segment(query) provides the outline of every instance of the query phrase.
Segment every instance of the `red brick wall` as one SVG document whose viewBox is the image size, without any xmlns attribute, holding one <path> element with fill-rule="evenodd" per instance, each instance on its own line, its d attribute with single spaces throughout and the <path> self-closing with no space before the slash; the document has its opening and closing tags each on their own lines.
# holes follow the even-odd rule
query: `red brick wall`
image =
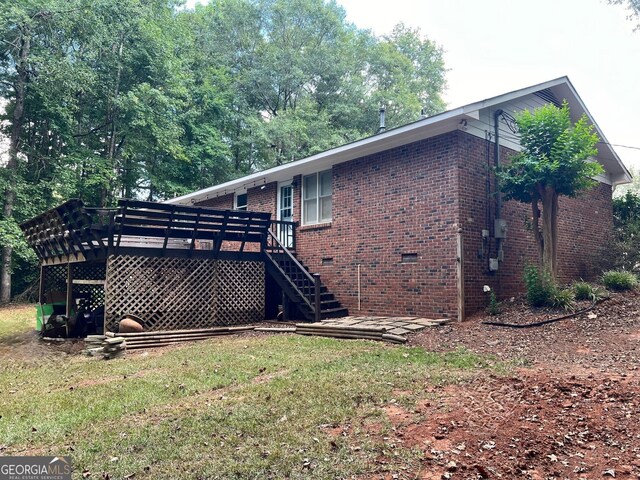
<svg viewBox="0 0 640 480">
<path fill-rule="evenodd" d="M 456 296 L 456 235 L 457 229 L 456 166 L 457 148 L 454 134 L 449 134 L 333 166 L 333 212 L 331 224 L 317 227 L 301 227 L 297 229 L 298 253 L 312 271 L 320 273 L 322 279 L 352 314 L 418 315 L 432 317 L 455 316 L 457 311 Z M 361 267 L 361 311 L 357 310 L 357 265 Z M 418 263 L 401 263 L 402 253 L 417 253 Z M 300 220 L 300 190 L 296 188 L 294 209 L 296 220 Z M 322 258 L 333 258 L 332 265 L 322 266 Z"/>
<path fill-rule="evenodd" d="M 248 210 L 259 212 L 268 212 L 272 214 L 272 219 L 276 219 L 276 205 L 277 183 L 273 182 L 268 184 L 248 189 L 247 194 Z M 233 209 L 234 203 L 234 194 L 232 193 L 198 202 L 194 205 L 199 206 L 221 209 Z M 239 242 L 223 242 L 222 250 L 237 251 L 239 247 Z M 261 250 L 258 243 L 245 245 L 244 251 L 253 252 Z"/>
<path fill-rule="evenodd" d="M 481 229 L 489 228 L 493 237 L 493 220 L 496 202 L 491 201 L 490 222 L 488 228 L 486 218 L 487 198 L 486 193 L 487 157 L 486 141 L 459 131 L 460 159 L 458 167 L 460 178 L 460 215 L 465 249 L 464 266 L 465 310 L 467 315 L 485 307 L 488 302 L 488 295 L 483 292 L 483 285 L 490 285 L 503 300 L 524 291 L 522 276 L 524 266 L 528 263 L 537 263 L 537 252 L 531 230 L 532 215 L 530 206 L 515 201 L 505 202 L 503 206 L 503 217 L 507 222 L 507 238 L 504 244 L 504 260 L 497 273 L 488 273 L 488 254 L 479 259 L 482 243 Z M 566 282 L 579 278 L 592 279 L 599 274 L 599 263 L 613 228 L 611 196 L 611 186 L 599 183 L 597 187 L 576 198 L 561 197 L 559 203 L 559 281 Z M 491 257 L 496 257 L 495 240 L 491 237 L 489 253 Z M 501 158 L 505 159 L 514 152 L 502 147 Z M 493 165 L 493 142 L 489 150 L 489 162 Z"/>
<path fill-rule="evenodd" d="M 234 204 L 234 194 L 227 194 L 221 196 L 201 201 L 194 204 L 195 206 L 208 207 L 218 209 L 232 209 Z"/>
<path fill-rule="evenodd" d="M 248 210 L 260 212 L 270 212 L 272 215 L 272 219 L 276 219 L 276 205 L 277 185 L 276 181 L 268 184 L 247 189 L 247 194 Z M 220 209 L 233 209 L 234 205 L 234 194 L 231 193 L 198 202 L 194 205 Z"/>
<path fill-rule="evenodd" d="M 493 222 L 495 201 L 491 200 L 488 227 L 486 183 L 487 173 L 493 166 L 493 143 L 488 146 L 483 139 L 458 131 L 333 166 L 333 216 L 331 224 L 297 227 L 297 250 L 299 258 L 315 272 L 352 314 L 385 314 L 436 317 L 457 316 L 456 255 L 456 236 L 459 224 L 463 231 L 465 310 L 466 315 L 485 307 L 488 299 L 482 287 L 489 284 L 502 300 L 523 291 L 522 273 L 524 264 L 536 262 L 537 256 L 530 229 L 531 219 L 530 206 L 514 202 L 505 202 L 502 213 L 509 225 L 504 249 L 505 259 L 497 273 L 488 273 L 488 258 L 496 256 Z M 560 236 L 559 255 L 560 279 L 591 278 L 598 273 L 598 262 L 612 230 L 611 187 L 600 183 L 597 188 L 575 199 L 561 198 L 559 229 Z M 275 220 L 277 205 L 277 182 L 248 189 L 248 210 L 271 212 Z M 294 221 L 301 221 L 301 176 L 294 176 Z M 197 203 L 215 208 L 233 208 L 233 193 Z M 361 311 L 357 309 L 357 265 L 361 268 Z M 490 229 L 491 237 L 481 258 L 483 244 L 481 232 L 484 227 Z M 401 263 L 402 253 L 418 254 L 418 263 Z M 514 152 L 502 147 L 502 155 L 505 159 Z M 322 265 L 322 258 L 333 260 L 331 265 Z"/>
</svg>

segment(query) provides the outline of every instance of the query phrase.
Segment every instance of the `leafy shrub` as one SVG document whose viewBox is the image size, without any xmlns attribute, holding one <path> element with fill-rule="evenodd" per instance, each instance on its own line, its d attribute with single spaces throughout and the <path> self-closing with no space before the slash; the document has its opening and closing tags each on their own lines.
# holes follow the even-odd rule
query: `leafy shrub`
<svg viewBox="0 0 640 480">
<path fill-rule="evenodd" d="M 532 265 L 525 266 L 524 277 L 527 301 L 531 307 L 552 307 L 561 308 L 565 310 L 573 310 L 575 297 L 573 289 L 562 289 L 557 286 L 548 272 Z"/>
<path fill-rule="evenodd" d="M 568 288 L 566 289 L 555 288 L 554 290 L 552 301 L 552 306 L 566 310 L 573 310 L 575 306 L 574 300 L 575 298 L 573 290 Z"/>
<path fill-rule="evenodd" d="M 500 306 L 496 296 L 494 292 L 492 290 L 490 294 L 490 300 L 488 308 L 487 306 L 487 311 L 489 315 L 494 316 L 498 315 L 500 312 Z"/>
<path fill-rule="evenodd" d="M 594 300 L 594 291 L 595 289 L 590 283 L 582 281 L 578 281 L 573 283 L 573 289 L 576 300 Z"/>
<path fill-rule="evenodd" d="M 594 286 L 587 282 L 583 281 L 578 281 L 573 284 L 573 289 L 574 295 L 576 300 L 586 300 L 595 301 L 606 297 L 608 292 L 604 289 L 600 287 Z"/>
<path fill-rule="evenodd" d="M 633 273 L 621 270 L 619 271 L 608 271 L 603 274 L 603 282 L 606 287 L 611 290 L 618 291 L 630 290 L 636 288 L 638 285 L 638 279 Z"/>
<path fill-rule="evenodd" d="M 614 243 L 608 248 L 606 253 L 607 257 L 613 259 L 614 268 L 632 271 L 637 271 L 640 267 L 640 195 L 627 190 L 626 195 L 613 199 L 614 228 Z"/>
<path fill-rule="evenodd" d="M 533 265 L 527 265 L 524 270 L 524 279 L 526 290 L 526 297 L 529 305 L 535 307 L 550 306 L 554 304 L 554 297 L 557 289 L 550 275 L 547 271 L 542 271 Z"/>
</svg>

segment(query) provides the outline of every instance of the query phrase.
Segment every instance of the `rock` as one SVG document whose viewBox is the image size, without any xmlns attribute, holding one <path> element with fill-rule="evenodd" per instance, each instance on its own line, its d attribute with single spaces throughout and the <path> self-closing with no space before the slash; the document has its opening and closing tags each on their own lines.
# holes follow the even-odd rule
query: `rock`
<svg viewBox="0 0 640 480">
<path fill-rule="evenodd" d="M 125 317 L 120 321 L 119 326 L 119 333 L 130 333 L 143 332 L 144 330 L 143 326 L 139 322 L 134 319 L 130 317 Z"/>
</svg>

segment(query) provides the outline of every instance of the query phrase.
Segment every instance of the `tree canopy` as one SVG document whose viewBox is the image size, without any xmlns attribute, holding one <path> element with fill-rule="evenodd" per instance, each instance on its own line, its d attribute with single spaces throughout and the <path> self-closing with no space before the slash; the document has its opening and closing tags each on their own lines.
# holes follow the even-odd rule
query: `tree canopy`
<svg viewBox="0 0 640 480">
<path fill-rule="evenodd" d="M 584 115 L 574 124 L 571 119 L 569 107 L 566 100 L 560 108 L 550 103 L 531 112 L 527 110 L 521 112 L 516 117 L 522 151 L 497 173 L 505 200 L 511 199 L 532 205 L 533 231 L 543 268 L 555 277 L 557 257 L 557 221 L 559 213 L 558 197 L 562 195 L 572 197 L 597 184 L 593 177 L 604 171 L 602 166 L 589 158 L 597 154 L 596 144 L 600 140 Z M 542 225 L 539 220 L 542 212 Z"/>
<path fill-rule="evenodd" d="M 389 35 L 379 37 L 348 22 L 344 10 L 332 0 L 217 0 L 189 11 L 173 0 L 28 0 L 0 3 L 0 97 L 8 101 L 1 128 L 9 141 L 8 161 L 1 168 L 0 189 L 4 192 L 0 239 L 3 249 L 2 272 L 11 270 L 11 258 L 30 259 L 17 228 L 18 223 L 70 197 L 80 197 L 92 206 L 109 206 L 119 197 L 162 200 L 296 159 L 376 133 L 379 106 L 386 105 L 388 126 L 395 126 L 444 110 L 445 72 L 442 49 L 416 29 L 399 24 Z"/>
<path fill-rule="evenodd" d="M 629 20 L 636 22 L 636 30 L 640 30 L 640 0 L 609 0 L 609 4 L 614 4 L 625 5 L 629 12 Z"/>
</svg>

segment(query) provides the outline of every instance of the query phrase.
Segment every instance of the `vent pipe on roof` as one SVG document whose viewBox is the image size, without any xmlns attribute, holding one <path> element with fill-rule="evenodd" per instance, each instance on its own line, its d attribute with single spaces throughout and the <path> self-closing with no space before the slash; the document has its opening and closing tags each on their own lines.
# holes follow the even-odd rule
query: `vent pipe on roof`
<svg viewBox="0 0 640 480">
<path fill-rule="evenodd" d="M 385 131 L 386 130 L 385 121 L 385 107 L 381 105 L 379 112 L 380 125 L 377 133 L 381 133 Z"/>
</svg>

